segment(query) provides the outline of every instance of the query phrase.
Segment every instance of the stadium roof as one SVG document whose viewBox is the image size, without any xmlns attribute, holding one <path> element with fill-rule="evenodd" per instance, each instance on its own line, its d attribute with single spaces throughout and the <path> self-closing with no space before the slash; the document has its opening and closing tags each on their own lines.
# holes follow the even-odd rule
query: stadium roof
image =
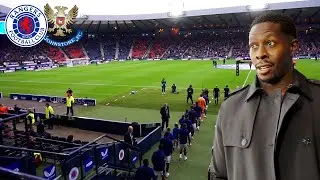
<svg viewBox="0 0 320 180">
<path fill-rule="evenodd" d="M 75 26 L 91 33 L 108 32 L 148 32 L 157 31 L 160 29 L 167 29 L 178 28 L 181 30 L 193 30 L 218 29 L 235 28 L 248 27 L 251 23 L 254 17 L 263 12 L 261 11 L 253 11 L 255 12 L 247 11 L 249 12 L 244 12 L 221 14 L 202 15 L 196 16 L 190 16 L 175 18 L 163 18 L 159 19 L 155 18 L 136 20 L 110 20 L 100 21 L 96 20 L 84 19 L 79 18 L 75 24 Z M 285 9 L 273 10 L 290 16 L 294 19 L 297 24 L 308 24 L 315 23 L 320 24 L 320 5 L 319 7 L 289 9 Z"/>
<path fill-rule="evenodd" d="M 246 27 L 251 23 L 253 18 L 262 12 L 253 10 L 249 5 L 236 6 L 232 7 L 223 7 L 215 8 L 183 11 L 182 16 L 177 18 L 170 16 L 169 12 L 163 13 L 142 14 L 126 15 L 84 15 L 81 11 L 81 5 L 83 5 L 84 1 L 77 1 L 83 3 L 79 5 L 79 16 L 75 24 L 76 27 L 88 31 L 89 33 L 110 32 L 155 32 L 162 29 L 166 30 L 174 28 L 178 28 L 181 30 L 220 29 Z M 320 0 L 311 0 L 307 1 L 299 0 L 295 0 L 295 2 L 270 3 L 266 5 L 264 10 L 272 10 L 289 15 L 299 24 L 308 23 L 316 23 L 320 24 Z M 0 20 L 5 20 L 5 13 L 9 12 L 10 8 L 0 5 Z M 51 6 L 56 5 L 63 0 L 54 0 Z M 11 2 L 11 6 L 19 0 L 14 1 L 6 1 L 7 4 Z M 50 0 L 45 1 L 41 0 L 41 5 L 38 4 L 39 7 Z M 183 0 L 176 0 L 190 3 L 195 1 Z M 66 6 L 70 8 L 73 7 L 71 6 L 69 0 Z M 280 1 L 278 0 L 268 0 L 269 2 Z M 253 2 L 253 0 L 242 0 L 244 1 Z M 27 0 L 31 2 L 38 0 Z M 255 2 L 262 1 L 260 0 L 255 0 Z M 126 0 L 117 0 L 121 2 Z M 146 1 L 144 0 L 135 0 L 138 1 Z M 288 0 L 280 0 L 281 1 L 290 1 Z M 89 1 L 85 1 L 87 5 Z M 230 3 L 232 0 L 228 0 Z M 237 3 L 239 0 L 235 0 Z M 123 7 L 119 7 L 120 10 Z"/>
</svg>

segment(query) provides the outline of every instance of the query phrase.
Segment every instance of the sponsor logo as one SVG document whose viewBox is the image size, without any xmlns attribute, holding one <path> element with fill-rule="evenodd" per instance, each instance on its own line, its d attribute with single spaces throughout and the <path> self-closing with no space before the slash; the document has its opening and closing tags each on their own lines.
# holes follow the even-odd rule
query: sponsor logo
<svg viewBox="0 0 320 180">
<path fill-rule="evenodd" d="M 56 169 L 55 165 L 52 165 L 48 166 L 48 167 L 44 169 L 43 173 L 44 177 L 48 179 L 52 179 L 56 177 Z"/>
<path fill-rule="evenodd" d="M 108 148 L 102 148 L 100 153 L 101 153 L 102 160 L 106 159 L 108 156 Z"/>
<path fill-rule="evenodd" d="M 38 44 L 45 38 L 48 28 L 47 21 L 46 17 L 42 11 L 36 7 L 31 5 L 21 5 L 14 8 L 10 11 L 6 17 L 6 28 L 7 36 L 10 40 L 12 42 L 16 45 L 22 47 L 30 47 L 34 46 Z"/>
<path fill-rule="evenodd" d="M 69 175 L 69 180 L 76 180 L 77 179 L 79 175 L 79 171 L 78 167 L 74 167 L 70 170 Z"/>
<path fill-rule="evenodd" d="M 119 158 L 119 160 L 122 161 L 124 157 L 124 150 L 122 148 L 119 152 L 119 156 L 118 154 Z"/>
</svg>

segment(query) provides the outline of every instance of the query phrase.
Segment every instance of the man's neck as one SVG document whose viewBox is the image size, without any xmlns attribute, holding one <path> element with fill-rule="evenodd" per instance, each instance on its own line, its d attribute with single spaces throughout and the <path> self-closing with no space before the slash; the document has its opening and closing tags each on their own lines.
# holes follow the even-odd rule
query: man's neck
<svg viewBox="0 0 320 180">
<path fill-rule="evenodd" d="M 274 84 L 272 84 L 260 82 L 261 86 L 263 89 L 267 94 L 271 94 L 276 91 L 276 90 L 281 89 L 282 97 L 285 94 L 288 89 L 288 86 L 293 83 L 293 70 L 290 70 L 278 83 Z"/>
</svg>

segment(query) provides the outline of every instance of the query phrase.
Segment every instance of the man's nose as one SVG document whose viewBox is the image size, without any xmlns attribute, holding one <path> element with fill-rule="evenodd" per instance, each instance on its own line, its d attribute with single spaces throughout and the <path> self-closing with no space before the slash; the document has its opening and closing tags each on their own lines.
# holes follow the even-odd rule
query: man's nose
<svg viewBox="0 0 320 180">
<path fill-rule="evenodd" d="M 263 59 L 267 58 L 267 54 L 266 50 L 264 46 L 259 46 L 259 48 L 256 54 L 256 58 L 260 60 Z"/>
</svg>

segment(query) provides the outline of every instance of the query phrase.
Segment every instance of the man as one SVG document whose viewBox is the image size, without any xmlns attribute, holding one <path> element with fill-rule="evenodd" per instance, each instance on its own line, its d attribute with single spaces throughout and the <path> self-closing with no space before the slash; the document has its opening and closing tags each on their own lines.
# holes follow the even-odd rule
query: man
<svg viewBox="0 0 320 180">
<path fill-rule="evenodd" d="M 212 164 L 210 168 L 212 179 L 219 180 L 315 180 L 320 179 L 320 115 L 319 111 L 320 93 L 320 82 L 306 79 L 302 74 L 293 68 L 292 63 L 293 56 L 298 48 L 298 42 L 293 21 L 285 15 L 269 13 L 258 17 L 253 21 L 249 35 L 250 57 L 256 69 L 256 77 L 253 83 L 231 94 L 227 100 L 223 103 L 219 112 L 216 125 Z"/>
<path fill-rule="evenodd" d="M 153 153 L 152 158 L 153 168 L 155 172 L 157 177 L 161 177 L 162 180 L 166 179 L 164 178 L 165 162 L 165 155 L 163 151 L 163 146 L 161 143 L 159 146 L 159 149 Z"/>
<path fill-rule="evenodd" d="M 136 141 L 133 135 L 133 128 L 134 127 L 130 126 L 129 125 L 128 130 L 125 134 L 124 137 L 124 142 L 133 146 L 137 145 L 136 144 Z"/>
<path fill-rule="evenodd" d="M 191 107 L 190 105 L 190 109 L 188 113 L 189 120 L 191 121 L 192 125 L 191 134 L 193 138 L 194 136 L 195 131 L 197 128 L 197 113 L 194 109 L 194 108 L 193 104 Z"/>
<path fill-rule="evenodd" d="M 196 115 L 197 119 L 197 124 L 196 124 L 198 132 L 200 130 L 201 120 L 201 116 L 202 110 L 197 101 L 195 105 L 194 103 L 194 110 L 196 111 L 197 117 Z"/>
<path fill-rule="evenodd" d="M 166 86 L 166 81 L 164 77 L 161 82 L 162 92 L 162 94 L 165 94 Z"/>
<path fill-rule="evenodd" d="M 219 93 L 220 91 L 217 85 L 216 86 L 213 90 L 214 98 L 214 99 L 215 104 L 218 104 L 219 100 Z"/>
<path fill-rule="evenodd" d="M 229 96 L 230 88 L 229 90 L 228 85 L 226 85 L 226 87 L 224 89 L 224 99 L 226 100 Z"/>
<path fill-rule="evenodd" d="M 166 102 L 164 105 L 164 106 L 161 107 L 160 112 L 162 121 L 162 125 L 161 128 L 163 132 L 164 127 L 165 125 L 167 129 L 168 127 L 170 116 L 170 111 L 168 106 Z"/>
<path fill-rule="evenodd" d="M 184 160 L 187 160 L 187 145 L 188 143 L 190 147 L 191 146 L 190 131 L 188 129 L 187 124 L 183 123 L 179 132 L 179 142 L 180 152 L 179 159 L 180 161 L 183 157 L 184 154 Z M 183 152 L 183 156 L 182 154 Z"/>
<path fill-rule="evenodd" d="M 200 96 L 197 100 L 198 105 L 201 107 L 201 122 L 205 116 L 204 111 L 205 113 L 206 104 L 206 100 L 204 99 L 202 94 L 200 94 Z"/>
<path fill-rule="evenodd" d="M 32 109 L 29 108 L 27 112 L 28 113 L 26 117 L 28 129 L 31 128 L 33 127 L 31 126 L 35 123 L 35 119 L 34 112 L 32 110 Z"/>
<path fill-rule="evenodd" d="M 67 98 L 69 93 L 70 96 L 73 96 L 73 90 L 72 92 L 71 88 L 68 88 L 67 92 L 66 90 L 66 94 Z"/>
<path fill-rule="evenodd" d="M 0 105 L 0 114 L 8 114 L 8 109 L 5 105 L 1 104 Z"/>
<path fill-rule="evenodd" d="M 71 97 L 71 94 L 68 93 L 67 96 L 66 101 L 67 111 L 67 115 L 66 113 L 67 117 L 69 114 L 69 110 L 71 112 L 71 116 L 75 115 L 74 114 L 73 107 L 74 103 L 74 99 L 72 95 Z"/>
<path fill-rule="evenodd" d="M 165 176 L 166 178 L 169 177 L 169 166 L 171 162 L 171 157 L 173 150 L 173 145 L 172 141 L 169 136 L 171 134 L 168 132 L 167 131 L 164 135 L 164 139 L 163 137 L 160 141 L 160 145 L 161 144 L 163 148 L 163 152 L 165 156 L 165 164 L 166 162 L 165 169 Z"/>
<path fill-rule="evenodd" d="M 193 90 L 192 85 L 189 85 L 189 88 L 187 90 L 187 105 L 188 103 L 189 98 L 190 99 L 192 104 L 193 104 L 193 100 L 192 96 L 193 94 Z"/>
<path fill-rule="evenodd" d="M 173 84 L 172 87 L 172 92 L 173 94 L 177 94 L 177 88 L 175 84 Z"/>
<path fill-rule="evenodd" d="M 50 103 L 46 103 L 45 106 L 45 122 L 48 126 L 48 129 L 53 129 L 53 121 L 52 123 L 54 114 L 54 109 L 52 108 L 53 107 L 48 104 Z"/>
<path fill-rule="evenodd" d="M 156 180 L 156 177 L 154 171 L 150 166 L 149 168 L 149 163 L 148 159 L 144 159 L 143 162 L 143 166 L 139 167 L 135 174 L 135 178 L 133 179 L 138 180 Z"/>
<path fill-rule="evenodd" d="M 250 71 L 252 66 L 252 61 L 251 60 L 247 63 L 249 63 Z"/>
</svg>

